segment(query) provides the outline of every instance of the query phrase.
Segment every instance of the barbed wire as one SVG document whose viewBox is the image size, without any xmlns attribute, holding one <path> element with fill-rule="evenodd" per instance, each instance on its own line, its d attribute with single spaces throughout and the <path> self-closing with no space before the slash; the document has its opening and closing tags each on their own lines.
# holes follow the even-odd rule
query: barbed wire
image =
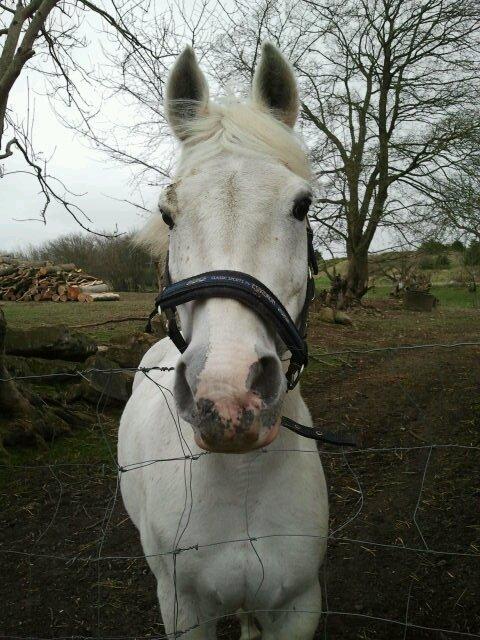
<svg viewBox="0 0 480 640">
<path fill-rule="evenodd" d="M 449 343 L 427 343 L 404 345 L 388 345 L 380 347 L 368 347 L 364 348 L 314 352 L 310 354 L 311 359 L 317 356 L 326 357 L 332 357 L 346 355 L 367 355 L 384 352 L 410 351 L 428 349 L 444 349 L 464 347 L 475 347 L 480 346 L 480 340 L 476 341 L 461 341 Z M 166 372 L 171 372 L 175 370 L 175 367 L 150 366 L 150 367 L 138 366 L 140 367 L 120 367 L 108 368 L 88 367 L 84 369 L 78 369 L 70 371 L 11 376 L 7 378 L 0 378 L 0 382 L 21 381 L 60 377 L 80 377 L 86 379 L 89 383 L 88 375 L 94 373 L 108 374 L 121 373 L 135 373 L 139 372 L 145 374 L 153 371 Z"/>
<path fill-rule="evenodd" d="M 92 384 L 89 375 L 93 373 L 108 375 L 108 382 L 100 393 L 96 408 L 97 423 L 111 460 L 94 462 L 57 462 L 35 465 L 17 465 L 1 464 L 0 468 L 28 471 L 44 470 L 50 473 L 58 488 L 58 495 L 51 518 L 34 542 L 34 547 L 50 533 L 58 515 L 64 492 L 62 480 L 55 470 L 69 467 L 89 469 L 101 466 L 116 475 L 115 485 L 107 503 L 100 527 L 100 534 L 96 544 L 96 552 L 88 555 L 60 555 L 0 547 L 0 554 L 62 562 L 70 566 L 74 563 L 93 563 L 97 568 L 96 593 L 97 619 L 97 634 L 93 636 L 81 635 L 65 636 L 63 640 L 133 640 L 142 636 L 103 636 L 101 622 L 101 563 L 146 560 L 157 557 L 172 557 L 174 569 L 174 632 L 155 636 L 157 640 L 179 638 L 201 627 L 224 620 L 227 616 L 221 615 L 201 621 L 197 624 L 183 629 L 179 628 L 179 610 L 176 573 L 177 558 L 181 555 L 219 546 L 249 543 L 261 567 L 262 575 L 257 591 L 261 588 L 265 575 L 265 568 L 255 542 L 277 538 L 297 538 L 314 539 L 419 555 L 463 558 L 475 561 L 480 560 L 480 551 L 472 542 L 470 550 L 459 551 L 431 548 L 418 520 L 425 484 L 432 458 L 437 450 L 480 451 L 480 445 L 454 443 L 428 443 L 410 446 L 368 447 L 361 449 L 330 450 L 326 448 L 267 448 L 259 450 L 256 458 L 250 461 L 250 466 L 263 455 L 287 454 L 318 454 L 322 457 L 342 458 L 357 489 L 359 496 L 349 516 L 325 536 L 298 532 L 277 532 L 255 536 L 251 533 L 249 524 L 248 489 L 245 496 L 245 522 L 247 535 L 232 539 L 212 541 L 199 541 L 195 544 L 181 545 L 182 538 L 188 529 L 193 506 L 192 465 L 210 455 L 208 451 L 192 452 L 182 432 L 179 417 L 169 403 L 170 390 L 149 374 L 153 372 L 165 373 L 173 371 L 174 367 L 144 367 L 86 368 L 68 372 L 14 376 L 0 381 L 14 380 L 23 381 L 53 378 L 58 376 L 79 377 Z M 121 555 L 104 554 L 105 543 L 119 496 L 122 475 L 151 465 L 183 461 L 184 503 L 172 548 L 153 554 Z M 364 490 L 359 478 L 349 461 L 359 456 L 406 452 L 420 452 L 426 453 L 412 519 L 423 546 L 393 544 L 338 534 L 357 519 L 362 512 L 365 501 Z M 114 375 L 123 372 L 142 373 L 162 395 L 175 427 L 182 451 L 182 456 L 148 459 L 120 466 L 110 446 L 109 439 L 104 429 L 102 416 L 107 399 L 109 382 Z M 327 556 L 324 561 L 324 595 L 326 605 L 324 609 L 253 609 L 244 613 L 253 615 L 263 613 L 298 615 L 319 615 L 325 622 L 325 631 L 328 618 L 336 616 L 382 623 L 403 628 L 405 639 L 408 631 L 425 631 L 467 638 L 480 638 L 480 634 L 417 624 L 410 620 L 413 579 L 409 583 L 404 619 L 398 619 L 351 611 L 343 611 L 329 608 L 326 571 Z M 432 343 L 359 348 L 320 352 L 312 355 L 324 357 L 367 355 L 426 349 L 442 349 L 480 346 L 479 340 L 445 343 Z M 29 635 L 0 635 L 1 640 L 53 640 Z"/>
</svg>

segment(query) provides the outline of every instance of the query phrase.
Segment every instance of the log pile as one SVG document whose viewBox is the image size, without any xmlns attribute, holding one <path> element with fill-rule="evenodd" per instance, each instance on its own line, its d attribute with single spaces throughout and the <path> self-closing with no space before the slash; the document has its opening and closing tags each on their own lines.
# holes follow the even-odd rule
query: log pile
<svg viewBox="0 0 480 640">
<path fill-rule="evenodd" d="M 40 302 L 46 301 L 61 302 L 77 302 L 86 303 L 104 301 L 115 301 L 119 299 L 119 294 L 110 292 L 109 287 L 105 282 L 85 273 L 73 263 L 55 265 L 49 262 L 35 262 L 0 256 L 0 300 L 29 302 L 33 301 Z"/>
</svg>

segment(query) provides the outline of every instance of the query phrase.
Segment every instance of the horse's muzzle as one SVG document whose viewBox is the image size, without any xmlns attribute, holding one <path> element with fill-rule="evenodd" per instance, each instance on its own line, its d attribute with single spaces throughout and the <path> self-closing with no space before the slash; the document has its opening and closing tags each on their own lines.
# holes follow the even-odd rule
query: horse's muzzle
<svg viewBox="0 0 480 640">
<path fill-rule="evenodd" d="M 201 400 L 194 426 L 195 440 L 198 446 L 206 450 L 227 453 L 244 453 L 270 444 L 277 436 L 280 424 L 280 418 L 275 411 L 263 409 L 258 412 L 250 409 L 246 409 L 233 403 L 221 403 L 220 407 L 207 400 Z"/>
<path fill-rule="evenodd" d="M 237 361 L 233 367 L 226 364 L 227 360 L 223 358 L 213 366 L 207 366 L 200 371 L 194 354 L 186 353 L 177 367 L 174 393 L 177 405 L 181 416 L 193 426 L 196 443 L 203 449 L 219 452 L 242 453 L 270 444 L 275 438 L 279 431 L 281 405 L 286 385 L 280 361 L 276 354 L 270 354 L 252 362 L 248 359 L 242 363 Z"/>
</svg>

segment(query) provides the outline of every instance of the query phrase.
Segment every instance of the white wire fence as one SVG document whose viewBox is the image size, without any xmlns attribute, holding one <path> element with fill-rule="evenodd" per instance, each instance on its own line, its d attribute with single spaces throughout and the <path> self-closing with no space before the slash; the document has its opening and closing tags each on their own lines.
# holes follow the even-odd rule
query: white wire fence
<svg viewBox="0 0 480 640">
<path fill-rule="evenodd" d="M 287 452 L 300 456 L 320 454 L 328 475 L 329 461 L 339 462 L 345 471 L 344 480 L 356 498 L 349 500 L 341 521 L 333 521 L 327 538 L 329 545 L 321 576 L 323 608 L 289 611 L 289 615 L 321 614 L 322 627 L 319 638 L 341 638 L 331 620 L 345 620 L 357 622 L 362 627 L 364 635 L 345 635 L 345 638 L 421 638 L 480 638 L 478 609 L 463 617 L 463 629 L 423 624 L 414 619 L 412 607 L 418 580 L 415 571 L 415 563 L 431 560 L 469 562 L 472 568 L 470 589 L 477 590 L 480 582 L 480 541 L 464 545 L 458 540 L 454 548 L 432 544 L 422 525 L 426 507 L 433 502 L 425 497 L 426 481 L 433 476 L 433 489 L 444 460 L 451 456 L 470 457 L 469 469 L 477 467 L 477 476 L 467 473 L 461 486 L 478 494 L 478 510 L 473 527 L 480 531 L 480 490 L 478 485 L 480 464 L 480 446 L 467 442 L 428 442 L 409 446 L 381 446 L 358 448 L 330 448 L 313 444 L 309 449 L 278 449 L 274 443 L 257 455 L 276 455 Z M 82 368 L 70 373 L 15 376 L 9 379 L 24 382 L 39 382 L 42 378 L 68 375 L 89 381 L 89 374 L 94 372 L 112 376 L 120 372 L 142 372 L 166 399 L 182 445 L 183 456 L 141 460 L 122 467 L 118 465 L 104 418 L 105 396 L 101 393 L 96 408 L 96 422 L 109 458 L 98 462 L 73 462 L 68 460 L 36 465 L 0 464 L 7 474 L 26 473 L 26 482 L 35 485 L 34 474 L 48 473 L 57 489 L 51 517 L 32 541 L 29 548 L 12 543 L 0 545 L 0 557 L 18 559 L 32 564 L 42 561 L 62 565 L 67 573 L 74 565 L 92 568 L 95 573 L 95 593 L 85 605 L 90 616 L 92 607 L 96 612 L 95 624 L 91 623 L 92 635 L 71 634 L 63 636 L 56 633 L 51 636 L 59 640 L 63 638 L 122 640 L 137 638 L 179 638 L 211 622 L 210 618 L 188 628 L 175 628 L 173 634 L 165 635 L 158 628 L 134 635 L 111 635 L 101 619 L 104 609 L 102 600 L 111 567 L 118 562 L 130 567 L 147 558 L 142 553 L 129 554 L 127 548 L 120 553 L 109 553 L 105 550 L 114 525 L 114 512 L 119 508 L 121 477 L 145 466 L 183 461 L 185 497 L 176 537 L 172 547 L 154 555 L 172 557 L 174 581 L 179 557 L 183 563 L 203 549 L 249 542 L 263 572 L 264 567 L 255 543 L 272 538 L 323 538 L 316 535 L 275 531 L 257 536 L 249 529 L 247 496 L 245 506 L 247 535 L 240 535 L 234 539 L 214 540 L 199 539 L 193 544 L 182 544 L 194 503 L 193 482 L 194 465 L 210 452 L 192 452 L 182 437 L 180 423 L 170 390 L 157 382 L 149 373 L 170 370 L 164 367 L 118 368 L 110 369 Z M 386 617 L 374 611 L 343 610 L 331 605 L 329 577 L 332 547 L 348 549 L 350 554 L 356 548 L 380 558 L 377 554 L 389 554 L 400 567 L 407 567 L 408 589 L 393 608 L 398 613 L 397 617 Z M 418 542 L 412 545 L 400 538 L 393 543 L 345 534 L 363 515 L 368 490 L 358 472 L 358 461 L 364 459 L 371 462 L 373 472 L 389 458 L 403 461 L 409 456 L 414 456 L 418 468 L 414 475 L 418 485 L 413 508 L 406 516 Z M 81 471 L 81 478 L 96 475 L 108 485 L 109 493 L 103 513 L 93 528 L 100 533 L 91 543 L 71 554 L 39 550 L 40 542 L 55 539 L 55 525 L 68 493 L 66 484 L 75 482 L 75 473 Z M 312 355 L 321 362 L 325 359 L 439 349 L 475 348 L 480 346 L 480 340 L 379 347 L 319 352 Z M 0 638 L 15 640 L 51 640 L 30 633 L 22 635 L 20 627 L 16 635 L 0 632 Z M 382 635 L 369 635 L 362 625 L 380 625 Z M 218 631 L 218 637 L 235 638 L 235 632 L 230 628 Z M 174 597 L 174 619 L 178 619 L 178 601 Z M 137 616 L 134 603 L 129 603 L 131 617 Z M 48 565 L 44 565 L 46 583 L 50 580 Z M 350 571 L 355 572 L 355 560 L 351 559 Z M 330 482 L 330 493 L 334 495 L 337 490 Z M 267 612 L 256 608 L 251 614 Z M 225 615 L 214 620 L 223 623 Z M 88 503 L 78 507 L 89 510 Z M 120 524 L 127 526 L 125 516 Z"/>
</svg>

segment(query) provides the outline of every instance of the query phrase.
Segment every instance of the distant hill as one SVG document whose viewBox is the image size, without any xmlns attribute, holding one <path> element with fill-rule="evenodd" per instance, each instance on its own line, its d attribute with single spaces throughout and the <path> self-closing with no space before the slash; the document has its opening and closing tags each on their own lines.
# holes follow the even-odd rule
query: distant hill
<svg viewBox="0 0 480 640">
<path fill-rule="evenodd" d="M 463 284 L 466 280 L 466 269 L 464 265 L 464 252 L 445 248 L 434 252 L 426 251 L 421 249 L 413 251 L 393 251 L 382 253 L 374 253 L 369 255 L 369 269 L 370 277 L 375 278 L 376 284 L 388 284 L 392 281 L 385 275 L 385 271 L 397 270 L 410 266 L 430 277 L 432 284 Z M 345 276 L 349 264 L 345 257 L 326 260 L 327 269 L 331 272 L 335 269 L 338 274 Z M 475 270 L 477 277 L 480 276 L 480 265 L 468 269 Z M 320 275 L 326 274 L 320 261 Z"/>
</svg>

